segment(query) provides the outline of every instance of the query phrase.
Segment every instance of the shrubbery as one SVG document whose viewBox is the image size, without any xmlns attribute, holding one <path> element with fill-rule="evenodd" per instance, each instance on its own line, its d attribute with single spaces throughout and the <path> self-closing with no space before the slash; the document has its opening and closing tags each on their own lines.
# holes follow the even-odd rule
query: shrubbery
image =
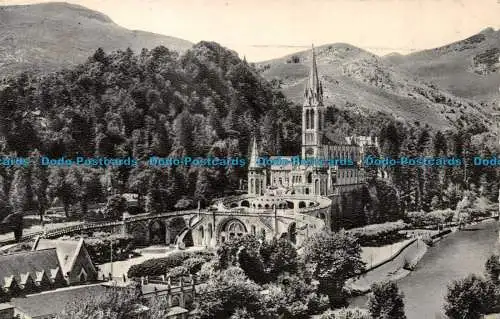
<svg viewBox="0 0 500 319">
<path fill-rule="evenodd" d="M 405 229 L 408 225 L 401 221 L 395 222 L 389 222 L 381 224 L 368 225 L 364 227 L 356 228 L 348 230 L 348 232 L 358 238 L 358 241 L 361 246 L 381 246 L 391 244 L 407 237 L 398 231 Z"/>
<path fill-rule="evenodd" d="M 452 222 L 453 218 L 454 218 L 455 212 L 450 209 L 445 210 L 438 210 L 430 212 L 421 212 L 423 211 L 415 212 L 409 212 L 406 217 L 408 221 L 412 226 L 417 227 L 435 226 L 442 225 Z"/>
<path fill-rule="evenodd" d="M 134 254 L 135 244 L 135 240 L 133 236 L 112 234 L 102 232 L 98 232 L 91 237 L 84 237 L 86 247 L 91 258 L 94 263 L 99 264 L 110 262 L 111 258 L 111 242 L 112 244 L 113 261 L 128 259 L 131 254 Z M 76 240 L 80 237 L 78 236 L 71 238 Z"/>
<path fill-rule="evenodd" d="M 185 251 L 176 252 L 166 257 L 147 260 L 140 264 L 131 266 L 127 275 L 130 278 L 145 276 L 157 276 L 166 275 L 175 267 L 183 266 L 191 273 L 198 267 L 197 262 L 193 259 L 203 259 L 204 261 L 208 261 L 214 257 L 213 253 L 204 251 L 189 252 Z"/>
</svg>

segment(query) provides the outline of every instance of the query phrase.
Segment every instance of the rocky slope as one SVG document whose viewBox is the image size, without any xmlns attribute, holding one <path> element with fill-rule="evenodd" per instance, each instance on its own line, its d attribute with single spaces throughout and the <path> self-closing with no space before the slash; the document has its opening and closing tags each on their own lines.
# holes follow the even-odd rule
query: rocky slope
<svg viewBox="0 0 500 319">
<path fill-rule="evenodd" d="M 44 4 L 10 6 L 0 6 L 0 77 L 25 70 L 51 71 L 83 62 L 100 46 L 106 51 L 130 48 L 135 51 L 160 45 L 179 51 L 185 51 L 193 45 L 189 42 L 178 38 L 140 31 L 128 30 L 116 24 L 108 17 L 98 12 L 76 5 L 64 3 L 48 3 Z"/>
</svg>

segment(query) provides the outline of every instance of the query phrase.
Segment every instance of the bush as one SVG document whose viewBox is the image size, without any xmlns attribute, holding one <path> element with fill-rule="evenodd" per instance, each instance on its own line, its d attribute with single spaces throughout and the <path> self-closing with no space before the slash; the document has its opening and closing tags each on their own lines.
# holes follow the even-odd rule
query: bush
<svg viewBox="0 0 500 319">
<path fill-rule="evenodd" d="M 399 241 L 407 237 L 398 231 L 405 229 L 408 225 L 401 221 L 396 222 L 389 222 L 381 224 L 377 224 L 369 225 L 364 227 L 351 229 L 346 232 L 352 234 L 358 238 L 358 241 L 361 246 L 381 246 L 391 244 Z"/>
<path fill-rule="evenodd" d="M 371 289 L 372 292 L 369 298 L 368 306 L 370 314 L 373 318 L 390 319 L 406 319 L 404 308 L 403 294 L 400 292 L 396 283 L 389 281 L 372 284 Z"/>
<path fill-rule="evenodd" d="M 366 310 L 357 308 L 341 308 L 343 309 L 336 310 L 334 311 L 330 310 L 321 315 L 320 319 L 371 319 L 370 315 L 369 314 Z"/>
<path fill-rule="evenodd" d="M 494 285 L 482 278 L 475 275 L 471 275 L 461 280 L 455 281 L 449 286 L 444 307 L 446 315 L 451 319 L 460 318 L 464 318 L 462 314 L 467 314 L 466 318 L 475 319 L 479 319 L 485 314 L 490 312 L 495 307 L 495 289 Z"/>
<path fill-rule="evenodd" d="M 185 261 L 193 257 L 197 257 L 201 258 L 206 261 L 210 260 L 214 257 L 213 253 L 204 251 L 189 252 L 183 251 L 179 251 L 181 252 L 176 252 L 166 257 L 147 260 L 140 264 L 135 265 L 131 266 L 127 274 L 129 278 L 134 278 L 145 276 L 157 276 L 166 275 L 171 269 L 175 267 L 182 266 Z"/>
<path fill-rule="evenodd" d="M 167 275 L 168 276 L 172 278 L 184 277 L 189 276 L 189 271 L 186 267 L 182 266 L 178 266 L 171 269 L 170 270 Z"/>
<path fill-rule="evenodd" d="M 184 259 L 182 266 L 186 268 L 190 274 L 195 274 L 199 272 L 204 264 L 208 261 L 204 258 L 200 257 L 191 257 L 185 260 Z"/>
</svg>

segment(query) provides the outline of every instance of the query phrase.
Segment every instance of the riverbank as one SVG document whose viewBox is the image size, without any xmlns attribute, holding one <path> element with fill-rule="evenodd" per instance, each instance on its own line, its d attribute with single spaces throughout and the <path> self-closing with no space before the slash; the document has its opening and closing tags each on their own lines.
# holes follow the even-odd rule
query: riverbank
<svg viewBox="0 0 500 319">
<path fill-rule="evenodd" d="M 500 248 L 498 233 L 499 222 L 489 219 L 479 223 L 467 226 L 463 230 L 452 232 L 436 242 L 432 247 L 428 247 L 427 251 L 418 263 L 415 269 L 402 278 L 397 280 L 398 287 L 404 295 L 405 312 L 408 319 L 434 318 L 439 319 L 446 318 L 442 312 L 448 285 L 455 280 L 459 280 L 472 273 L 481 274 L 484 270 L 484 265 L 489 256 Z M 365 308 L 369 296 L 365 294 L 349 299 L 349 307 Z"/>
<path fill-rule="evenodd" d="M 363 294 L 369 292 L 370 288 L 373 283 L 388 280 L 398 280 L 407 276 L 424 255 L 427 250 L 427 245 L 420 239 L 413 239 L 402 247 L 392 256 L 388 259 L 368 269 L 356 279 L 350 280 L 346 283 L 346 288 L 356 294 Z"/>
<path fill-rule="evenodd" d="M 416 267 L 418 263 L 424 256 L 431 242 L 433 244 L 459 229 L 455 227 L 438 231 L 427 237 L 432 241 L 423 242 L 421 233 L 418 237 L 383 247 L 362 247 L 362 256 L 363 260 L 367 265 L 367 270 L 357 278 L 350 280 L 346 283 L 346 288 L 355 294 L 367 294 L 370 290 L 370 286 L 374 283 L 388 280 L 392 281 L 399 280 L 411 273 Z"/>
</svg>

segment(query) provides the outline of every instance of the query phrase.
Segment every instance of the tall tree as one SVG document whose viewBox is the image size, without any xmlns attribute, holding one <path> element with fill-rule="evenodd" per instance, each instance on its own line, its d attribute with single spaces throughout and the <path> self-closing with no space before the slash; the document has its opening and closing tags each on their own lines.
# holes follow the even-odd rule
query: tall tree
<svg viewBox="0 0 500 319">
<path fill-rule="evenodd" d="M 373 318 L 388 319 L 406 319 L 404 308 L 403 294 L 399 292 L 398 285 L 394 282 L 384 282 L 380 283 L 374 283 L 371 287 L 371 292 L 368 305 L 370 313 Z"/>
<path fill-rule="evenodd" d="M 451 319 L 478 319 L 490 311 L 495 303 L 495 289 L 493 285 L 482 278 L 475 275 L 470 275 L 465 278 L 453 282 L 448 286 L 448 290 L 445 299 L 445 303 L 444 307 L 446 315 Z"/>
<path fill-rule="evenodd" d="M 345 296 L 343 289 L 345 283 L 347 279 L 357 275 L 363 270 L 365 265 L 361 258 L 361 248 L 356 238 L 344 231 L 335 233 L 324 231 L 309 237 L 304 245 L 303 261 L 313 274 L 313 278 L 319 281 L 319 291 L 329 296 L 331 306 L 345 305 Z"/>
</svg>

